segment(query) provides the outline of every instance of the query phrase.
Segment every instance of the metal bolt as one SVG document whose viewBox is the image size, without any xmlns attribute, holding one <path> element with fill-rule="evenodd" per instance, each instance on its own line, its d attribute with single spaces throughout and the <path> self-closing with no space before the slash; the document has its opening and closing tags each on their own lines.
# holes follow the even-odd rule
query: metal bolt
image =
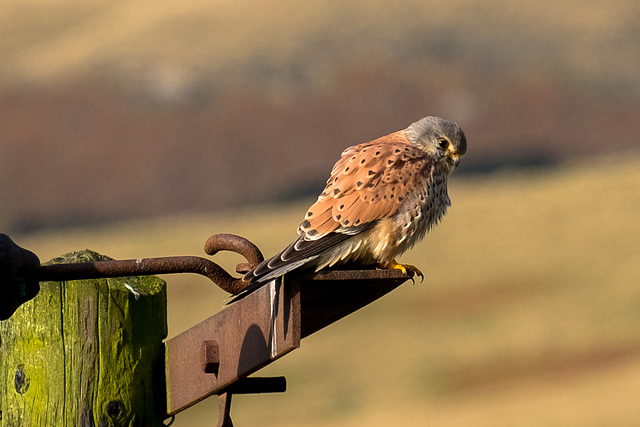
<svg viewBox="0 0 640 427">
<path fill-rule="evenodd" d="M 215 340 L 205 340 L 202 344 L 202 348 L 201 352 L 202 358 L 202 369 L 205 373 L 218 375 L 220 364 L 220 354 L 218 342 Z"/>
</svg>

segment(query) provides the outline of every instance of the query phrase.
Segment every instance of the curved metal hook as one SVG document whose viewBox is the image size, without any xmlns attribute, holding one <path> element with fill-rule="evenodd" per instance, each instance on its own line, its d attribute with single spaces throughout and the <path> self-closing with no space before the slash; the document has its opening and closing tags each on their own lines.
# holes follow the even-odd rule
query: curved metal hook
<svg viewBox="0 0 640 427">
<path fill-rule="evenodd" d="M 265 259 L 258 247 L 248 240 L 240 236 L 229 234 L 214 234 L 207 239 L 204 246 L 205 253 L 212 256 L 221 251 L 230 251 L 235 252 L 243 256 L 248 261 L 245 263 L 239 263 L 236 267 L 236 272 L 241 273 L 245 273 L 254 268 Z M 235 278 L 228 273 L 216 264 L 211 262 L 217 267 L 215 277 L 208 276 L 222 289 L 231 294 L 236 294 L 248 284 L 240 278 Z"/>
</svg>

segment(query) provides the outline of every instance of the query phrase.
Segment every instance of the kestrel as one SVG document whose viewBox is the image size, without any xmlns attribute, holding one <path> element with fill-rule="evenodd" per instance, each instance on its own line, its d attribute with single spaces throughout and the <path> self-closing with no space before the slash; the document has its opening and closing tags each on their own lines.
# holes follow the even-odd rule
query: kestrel
<svg viewBox="0 0 640 427">
<path fill-rule="evenodd" d="M 348 263 L 397 269 L 423 276 L 416 266 L 397 263 L 396 258 L 419 242 L 431 228 L 437 224 L 451 204 L 447 188 L 447 178 L 457 166 L 467 147 L 465 134 L 455 122 L 429 116 L 413 123 L 405 129 L 374 140 L 347 148 L 334 166 L 323 192 L 308 210 L 298 229 L 298 237 L 281 251 L 249 271 L 243 278 L 248 284 L 239 296 L 243 296 L 256 289 L 266 282 L 298 268 L 313 268 L 317 271 L 323 268 Z"/>
</svg>

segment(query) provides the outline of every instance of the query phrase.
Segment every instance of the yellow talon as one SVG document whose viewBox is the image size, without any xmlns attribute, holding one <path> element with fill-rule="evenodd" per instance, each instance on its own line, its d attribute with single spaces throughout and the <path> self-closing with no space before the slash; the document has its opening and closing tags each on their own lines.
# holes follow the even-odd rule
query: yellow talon
<svg viewBox="0 0 640 427">
<path fill-rule="evenodd" d="M 394 259 L 389 263 L 385 265 L 381 265 L 381 268 L 398 269 L 404 274 L 408 274 L 411 278 L 412 281 L 414 281 L 413 276 L 418 275 L 421 279 L 421 283 L 424 279 L 424 276 L 420 269 L 414 265 L 408 264 L 400 264 Z"/>
</svg>

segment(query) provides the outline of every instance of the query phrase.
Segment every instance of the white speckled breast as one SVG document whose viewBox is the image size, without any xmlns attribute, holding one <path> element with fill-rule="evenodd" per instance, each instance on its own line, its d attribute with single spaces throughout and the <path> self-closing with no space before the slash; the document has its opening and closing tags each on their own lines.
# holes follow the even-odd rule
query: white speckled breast
<svg viewBox="0 0 640 427">
<path fill-rule="evenodd" d="M 440 221 L 447 209 L 451 204 L 447 189 L 447 175 L 440 167 L 434 167 L 431 172 L 431 176 L 425 181 L 424 186 L 418 189 L 404 204 L 399 211 L 399 213 L 394 219 L 395 225 L 400 229 L 400 235 L 398 236 L 396 257 L 397 256 L 409 249 L 422 240 L 427 232 Z"/>
</svg>

